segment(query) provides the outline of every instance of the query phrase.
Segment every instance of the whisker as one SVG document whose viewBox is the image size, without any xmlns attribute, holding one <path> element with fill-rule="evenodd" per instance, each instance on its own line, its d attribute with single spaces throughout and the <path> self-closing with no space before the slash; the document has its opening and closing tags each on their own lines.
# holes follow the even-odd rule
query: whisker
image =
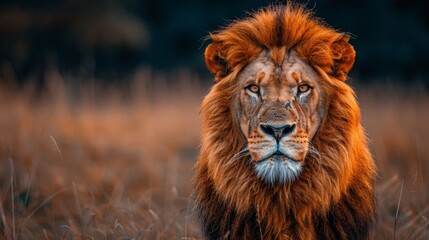
<svg viewBox="0 0 429 240">
<path fill-rule="evenodd" d="M 229 160 L 232 161 L 233 161 L 237 159 L 241 158 L 245 156 L 250 155 L 250 153 L 247 146 L 245 146 L 241 151 L 233 155 L 233 157 Z"/>
<path fill-rule="evenodd" d="M 316 149 L 311 141 L 310 140 L 308 147 L 308 155 L 311 156 L 317 161 L 319 168 L 321 167 L 321 157 L 322 157 L 320 152 Z"/>
<path fill-rule="evenodd" d="M 312 143 L 313 142 L 309 142 L 308 151 L 309 154 L 315 157 L 320 158 L 321 158 L 321 156 L 320 152 L 316 149 Z"/>
</svg>

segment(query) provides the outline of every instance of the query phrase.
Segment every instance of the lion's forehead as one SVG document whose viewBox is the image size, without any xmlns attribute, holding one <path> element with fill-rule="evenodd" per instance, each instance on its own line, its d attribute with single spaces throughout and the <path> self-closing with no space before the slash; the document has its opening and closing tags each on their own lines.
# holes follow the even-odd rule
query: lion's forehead
<svg viewBox="0 0 429 240">
<path fill-rule="evenodd" d="M 281 62 L 275 61 L 270 57 L 270 53 L 264 50 L 260 53 L 258 57 L 247 65 L 243 70 L 239 77 L 242 84 L 255 83 L 266 88 L 265 90 L 271 95 L 285 95 L 289 89 L 298 85 L 302 82 L 309 82 L 317 85 L 320 78 L 310 65 L 306 63 L 299 57 L 297 53 L 293 51 L 289 54 L 285 54 L 284 58 Z M 271 96 L 275 98 L 279 96 Z"/>
</svg>

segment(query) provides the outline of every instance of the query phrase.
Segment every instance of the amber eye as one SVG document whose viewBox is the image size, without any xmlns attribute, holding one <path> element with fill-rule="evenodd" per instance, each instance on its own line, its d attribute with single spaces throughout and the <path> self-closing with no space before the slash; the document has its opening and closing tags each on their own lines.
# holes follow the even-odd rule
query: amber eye
<svg viewBox="0 0 429 240">
<path fill-rule="evenodd" d="M 249 85 L 247 88 L 248 90 L 254 93 L 259 93 L 259 86 L 252 84 L 253 85 Z"/>
<path fill-rule="evenodd" d="M 306 84 L 305 84 L 298 86 L 298 92 L 299 94 L 304 93 L 310 90 L 310 86 Z"/>
</svg>

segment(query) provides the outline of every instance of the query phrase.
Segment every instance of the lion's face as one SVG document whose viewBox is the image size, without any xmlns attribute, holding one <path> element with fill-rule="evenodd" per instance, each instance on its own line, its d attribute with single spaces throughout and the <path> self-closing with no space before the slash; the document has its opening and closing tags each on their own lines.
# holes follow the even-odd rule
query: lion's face
<svg viewBox="0 0 429 240">
<path fill-rule="evenodd" d="M 290 182 L 298 177 L 304 166 L 306 157 L 311 151 L 311 140 L 319 127 L 324 114 L 324 101 L 320 84 L 320 76 L 307 64 L 302 61 L 295 52 L 288 53 L 281 62 L 272 57 L 280 53 L 262 51 L 259 57 L 246 66 L 238 76 L 239 92 L 238 119 L 242 132 L 247 139 L 247 148 L 254 163 L 257 175 L 262 179 L 271 184 Z"/>
</svg>

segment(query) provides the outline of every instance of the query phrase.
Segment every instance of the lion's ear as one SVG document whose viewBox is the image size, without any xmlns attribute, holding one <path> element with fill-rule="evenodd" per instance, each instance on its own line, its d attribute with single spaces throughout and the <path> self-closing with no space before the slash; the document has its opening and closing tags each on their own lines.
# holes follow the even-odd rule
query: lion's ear
<svg viewBox="0 0 429 240">
<path fill-rule="evenodd" d="M 334 60 L 334 63 L 332 71 L 332 75 L 336 78 L 340 80 L 345 81 L 348 73 L 352 67 L 354 63 L 356 54 L 354 48 L 349 42 L 349 36 L 344 36 L 332 44 L 332 52 Z"/>
<path fill-rule="evenodd" d="M 228 66 L 226 61 L 222 53 L 221 43 L 216 42 L 212 42 L 214 43 L 209 44 L 206 49 L 205 52 L 205 58 L 206 64 L 210 72 L 215 75 L 215 81 L 219 81 L 228 74 Z"/>
</svg>

